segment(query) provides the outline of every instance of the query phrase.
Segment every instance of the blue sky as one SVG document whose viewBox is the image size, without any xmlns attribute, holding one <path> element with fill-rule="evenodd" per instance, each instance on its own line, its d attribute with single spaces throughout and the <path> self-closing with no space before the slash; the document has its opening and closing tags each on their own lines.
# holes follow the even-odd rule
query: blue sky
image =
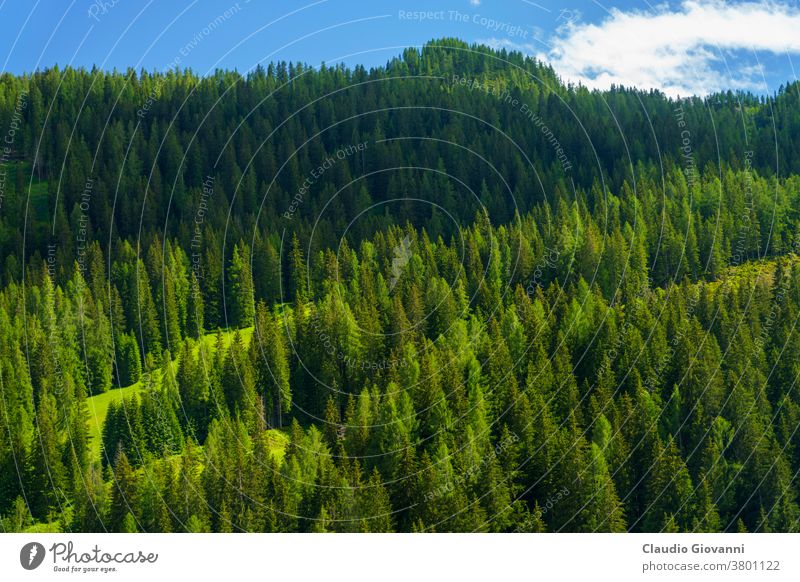
<svg viewBox="0 0 800 582">
<path fill-rule="evenodd" d="M 783 83 L 796 79 L 795 61 L 800 57 L 800 7 L 797 0 L 758 2 L 747 1 L 693 0 L 659 3 L 634 0 L 613 3 L 578 0 L 300 0 L 238 0 L 0 0 L 0 69 L 14 73 L 28 72 L 56 64 L 124 70 L 129 67 L 163 70 L 176 65 L 204 74 L 216 68 L 235 68 L 244 73 L 257 64 L 278 60 L 302 61 L 315 66 L 321 62 L 375 65 L 383 64 L 405 46 L 418 46 L 435 37 L 455 36 L 466 40 L 517 49 L 552 63 L 565 79 L 601 89 L 614 83 L 660 89 L 672 95 L 703 94 L 726 88 L 745 89 L 760 93 L 772 93 Z"/>
</svg>

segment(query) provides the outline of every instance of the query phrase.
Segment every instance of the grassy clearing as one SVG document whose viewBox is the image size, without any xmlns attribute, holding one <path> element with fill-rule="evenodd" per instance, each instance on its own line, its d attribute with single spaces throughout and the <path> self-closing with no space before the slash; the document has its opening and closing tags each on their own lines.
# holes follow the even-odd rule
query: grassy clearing
<svg viewBox="0 0 800 582">
<path fill-rule="evenodd" d="M 207 354 L 213 354 L 216 349 L 217 334 L 215 333 L 206 334 L 202 339 L 202 343 L 207 350 Z M 244 348 L 248 348 L 254 332 L 254 327 L 243 328 L 238 330 Z M 224 349 L 228 349 L 237 330 L 222 330 L 222 341 Z M 195 346 L 194 355 L 197 355 L 199 348 L 199 344 Z"/>
<path fill-rule="evenodd" d="M 49 200 L 48 189 L 48 182 L 44 180 L 40 181 L 34 176 L 31 182 L 31 175 L 30 164 L 26 162 L 14 162 L 7 165 L 7 182 L 13 184 L 17 184 L 17 174 L 22 173 L 21 179 L 23 191 L 17 194 L 24 203 L 25 197 L 29 197 L 30 211 L 33 222 L 49 222 L 50 210 L 48 207 Z M 30 190 L 27 189 L 30 182 Z"/>
<path fill-rule="evenodd" d="M 143 387 L 140 381 L 130 386 L 123 388 L 113 389 L 107 392 L 87 399 L 89 414 L 88 422 L 89 426 L 90 448 L 90 453 L 93 458 L 99 458 L 101 441 L 102 427 L 108 412 L 109 407 L 112 402 L 118 404 L 126 398 L 139 393 Z"/>
<path fill-rule="evenodd" d="M 90 453 L 93 458 L 99 458 L 100 454 L 102 428 L 107 415 L 109 406 L 112 402 L 118 404 L 126 398 L 141 393 L 143 386 L 141 380 L 135 384 L 121 388 L 115 388 L 105 393 L 88 398 L 87 402 L 89 413 L 88 419 L 90 443 Z M 216 348 L 216 332 L 204 336 L 202 340 L 209 351 L 206 353 L 213 354 Z M 238 330 L 244 346 L 248 347 L 253 334 L 253 327 Z M 236 330 L 223 330 L 222 335 L 225 349 L 229 348 Z M 160 373 L 154 373 L 153 379 L 156 386 L 160 386 Z M 177 361 L 173 361 L 173 365 L 177 365 Z"/>
<path fill-rule="evenodd" d="M 35 221 L 48 221 L 50 212 L 48 206 L 49 199 L 47 182 L 45 181 L 38 182 L 34 181 L 31 186 L 30 191 L 30 200 L 33 216 Z"/>
</svg>

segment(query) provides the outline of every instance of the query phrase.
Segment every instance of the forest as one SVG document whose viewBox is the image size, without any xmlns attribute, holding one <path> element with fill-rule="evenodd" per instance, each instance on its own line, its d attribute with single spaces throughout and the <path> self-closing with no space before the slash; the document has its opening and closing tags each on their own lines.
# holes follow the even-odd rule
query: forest
<svg viewBox="0 0 800 582">
<path fill-rule="evenodd" d="M 162 72 L 48 68 L 28 75 L 0 74 L 0 532 L 800 532 L 800 329 L 800 141 L 800 83 L 786 85 L 770 97 L 736 91 L 680 100 L 623 86 L 600 92 L 564 83 L 549 65 L 524 55 L 443 38 L 372 68 L 276 62 L 243 74 L 225 69 L 203 77 L 185 69 Z"/>
</svg>

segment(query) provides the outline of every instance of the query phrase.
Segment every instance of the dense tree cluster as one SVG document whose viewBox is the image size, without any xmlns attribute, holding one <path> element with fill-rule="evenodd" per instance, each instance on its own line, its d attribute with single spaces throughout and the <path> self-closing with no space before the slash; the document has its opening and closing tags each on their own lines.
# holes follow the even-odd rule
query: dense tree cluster
<svg viewBox="0 0 800 582">
<path fill-rule="evenodd" d="M 306 243 L 312 236 L 319 249 L 335 247 L 345 229 L 358 240 L 407 220 L 447 239 L 484 207 L 497 225 L 547 205 L 554 212 L 560 200 L 574 200 L 579 189 L 603 231 L 618 210 L 630 222 L 633 197 L 646 209 L 651 259 L 661 230 L 671 244 L 682 243 L 690 229 L 694 245 L 707 251 L 712 239 L 720 240 L 723 253 L 737 254 L 738 228 L 748 210 L 759 214 L 743 247 L 748 256 L 767 249 L 765 217 L 789 218 L 792 199 L 775 193 L 776 179 L 800 173 L 795 136 L 800 128 L 797 86 L 788 86 L 770 100 L 732 93 L 674 102 L 659 93 L 620 89 L 602 93 L 563 86 L 550 68 L 533 59 L 447 40 L 408 50 L 382 68 L 370 69 L 276 63 L 243 76 L 223 71 L 202 79 L 188 71 L 112 73 L 55 68 L 25 76 L 0 75 L 0 128 L 8 128 L 14 115 L 20 115 L 7 158 L 0 240 L 2 281 L 20 280 L 23 242 L 26 262 L 38 253 L 37 267 L 53 247 L 60 280 L 81 257 L 81 240 L 143 239 L 143 249 L 157 237 L 172 240 L 207 268 L 205 282 L 219 285 L 220 253 L 230 260 L 236 242 L 244 239 L 267 264 L 257 268 L 267 271 L 280 253 L 279 233 L 286 227 Z M 258 273 L 255 291 L 268 299 L 280 292 L 267 272 Z M 211 328 L 222 323 L 222 305 L 206 304 L 206 320 Z M 597 207 L 610 192 L 620 197 L 624 206 Z M 420 198 L 439 206 L 387 202 L 402 197 Z M 743 189 L 744 169 L 765 178 Z M 350 224 L 371 203 L 381 210 Z M 566 172 L 555 143 L 572 166 Z M 781 252 L 780 237 L 769 246 L 770 252 Z"/>
<path fill-rule="evenodd" d="M 197 339 L 178 333 L 176 357 L 161 351 L 158 365 L 150 352 L 126 366 L 143 366 L 138 394 L 109 407 L 102 434 L 102 463 L 88 454 L 86 397 L 98 372 L 84 351 L 81 333 L 96 328 L 102 314 L 80 278 L 55 289 L 45 271 L 41 286 L 11 284 L 1 296 L 3 409 L 9 436 L 1 442 L 3 515 L 14 514 L 16 500 L 25 500 L 36 521 L 60 520 L 62 527 L 155 530 L 377 531 L 390 530 L 657 530 L 796 530 L 800 516 L 793 477 L 800 468 L 797 431 L 800 407 L 793 354 L 800 297 L 800 263 L 789 257 L 726 269 L 718 281 L 651 287 L 646 271 L 628 270 L 610 296 L 572 267 L 555 265 L 546 282 L 509 288 L 502 274 L 513 268 L 512 244 L 530 248 L 534 223 L 493 227 L 480 218 L 463 232 L 470 268 L 459 269 L 458 248 L 412 229 L 393 227 L 353 250 L 323 252 L 307 267 L 315 284 L 290 305 L 256 307 L 251 340 L 236 332 Z M 389 293 L 392 250 L 407 236 L 416 248 L 398 285 Z M 160 346 L 165 319 L 151 303 L 152 344 Z M 274 451 L 275 427 L 287 426 L 288 443 L 279 455 Z M 541 509 L 564 487 L 570 492 L 546 512 Z M 602 277 L 613 277 L 613 265 L 599 261 Z M 531 249 L 532 265 L 545 256 Z"/>
<path fill-rule="evenodd" d="M 623 88 L 603 93 L 562 86 L 551 69 L 532 59 L 447 40 L 430 44 L 372 70 L 276 64 L 244 76 L 224 71 L 202 80 L 187 72 L 146 74 L 54 69 L 24 77 L 0 76 L 0 127 L 26 103 L 3 188 L 0 245 L 5 257 L 0 294 L 0 523 L 7 532 L 34 527 L 80 531 L 796 531 L 800 528 L 800 393 L 797 388 L 800 302 L 800 184 L 791 128 L 800 123 L 796 91 L 787 89 L 769 100 L 730 94 L 679 102 Z M 126 398 L 110 399 L 97 435 L 96 403 L 124 388 Z M 778 138 L 781 175 L 775 173 L 773 120 L 784 127 Z M 524 111 L 536 112 L 563 152 Z M 747 138 L 736 129 L 746 115 Z"/>
</svg>

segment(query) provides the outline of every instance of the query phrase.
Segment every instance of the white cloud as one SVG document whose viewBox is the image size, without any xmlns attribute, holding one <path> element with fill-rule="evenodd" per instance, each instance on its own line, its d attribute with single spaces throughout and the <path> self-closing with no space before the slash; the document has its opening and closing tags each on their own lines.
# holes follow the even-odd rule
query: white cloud
<svg viewBox="0 0 800 582">
<path fill-rule="evenodd" d="M 480 6 L 481 2 L 481 0 L 469 0 L 469 3 L 473 6 Z"/>
<path fill-rule="evenodd" d="M 580 82 L 591 88 L 608 88 L 613 84 L 645 88 L 657 88 L 672 96 L 703 95 L 725 88 L 765 89 L 759 68 L 750 66 L 739 68 L 726 57 L 727 51 L 762 51 L 775 54 L 800 52 L 800 10 L 782 3 L 766 2 L 725 3 L 719 0 L 684 0 L 677 9 L 661 5 L 648 12 L 611 9 L 609 16 L 597 24 L 570 22 L 558 30 L 547 53 L 536 55 L 542 60 L 552 63 L 557 73 L 569 81 Z"/>
</svg>

